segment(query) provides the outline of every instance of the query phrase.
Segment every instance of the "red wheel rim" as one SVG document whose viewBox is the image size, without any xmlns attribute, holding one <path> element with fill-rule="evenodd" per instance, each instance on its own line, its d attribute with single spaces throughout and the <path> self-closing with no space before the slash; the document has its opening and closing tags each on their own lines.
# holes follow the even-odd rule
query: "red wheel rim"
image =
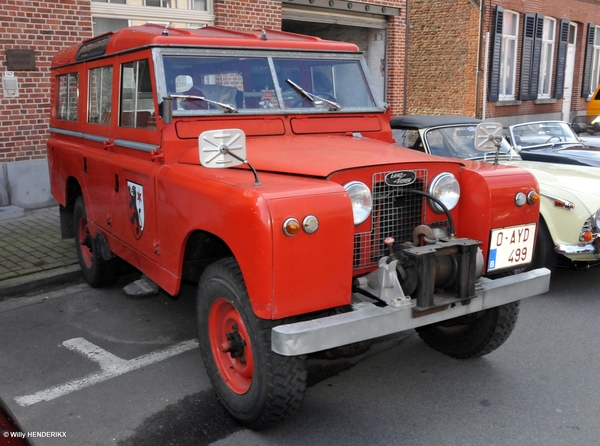
<svg viewBox="0 0 600 446">
<path fill-rule="evenodd" d="M 208 323 L 208 331 L 212 352 L 216 365 L 223 380 L 234 393 L 245 394 L 251 386 L 254 368 L 252 350 L 248 334 L 240 314 L 230 301 L 220 297 L 211 305 Z"/>
<path fill-rule="evenodd" d="M 79 221 L 79 226 L 78 230 L 79 234 L 79 248 L 81 253 L 82 259 L 87 268 L 91 268 L 93 260 L 93 255 L 90 242 L 91 238 L 87 224 L 87 220 L 86 217 L 82 216 Z"/>
</svg>

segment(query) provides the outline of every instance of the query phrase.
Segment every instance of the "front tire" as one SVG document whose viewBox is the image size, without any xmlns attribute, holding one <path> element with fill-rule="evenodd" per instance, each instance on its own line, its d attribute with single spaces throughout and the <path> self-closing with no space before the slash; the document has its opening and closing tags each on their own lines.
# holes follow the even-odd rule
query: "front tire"
<svg viewBox="0 0 600 446">
<path fill-rule="evenodd" d="M 540 217 L 538 232 L 536 241 L 536 245 L 530 269 L 546 267 L 552 272 L 555 270 L 558 262 L 559 256 L 555 250 L 555 246 L 546 223 L 543 218 Z"/>
<path fill-rule="evenodd" d="M 76 198 L 74 209 L 74 217 L 75 239 L 76 249 L 82 274 L 87 282 L 94 288 L 114 284 L 118 280 L 120 271 L 119 259 L 115 258 L 110 260 L 106 260 L 101 256 L 97 241 L 90 234 L 84 200 L 81 195 Z"/>
<path fill-rule="evenodd" d="M 480 314 L 475 316 L 471 315 L 418 328 L 417 332 L 427 345 L 451 357 L 459 359 L 468 359 L 482 356 L 492 352 L 502 345 L 512 332 L 518 318 L 519 308 L 519 301 L 486 310 Z M 471 320 L 472 316 L 477 318 Z"/>
<path fill-rule="evenodd" d="M 240 268 L 234 258 L 226 258 L 209 265 L 201 277 L 197 297 L 197 314 L 200 349 L 209 378 L 219 398 L 228 411 L 241 423 L 252 429 L 259 429 L 280 421 L 298 410 L 304 398 L 307 374 L 303 357 L 290 357 L 278 355 L 271 350 L 271 328 L 276 324 L 256 317 L 251 308 Z"/>
</svg>

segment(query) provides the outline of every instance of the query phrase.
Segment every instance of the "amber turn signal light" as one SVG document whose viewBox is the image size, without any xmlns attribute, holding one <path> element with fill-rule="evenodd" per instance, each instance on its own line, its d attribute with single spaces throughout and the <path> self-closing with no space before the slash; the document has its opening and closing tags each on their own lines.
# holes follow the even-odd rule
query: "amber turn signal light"
<svg viewBox="0 0 600 446">
<path fill-rule="evenodd" d="M 295 236 L 300 230 L 300 224 L 297 219 L 293 218 L 289 218 L 284 221 L 283 226 L 283 231 L 286 236 Z"/>
<path fill-rule="evenodd" d="M 528 204 L 532 205 L 536 203 L 540 202 L 540 195 L 536 192 L 532 190 L 527 195 L 527 200 Z"/>
</svg>

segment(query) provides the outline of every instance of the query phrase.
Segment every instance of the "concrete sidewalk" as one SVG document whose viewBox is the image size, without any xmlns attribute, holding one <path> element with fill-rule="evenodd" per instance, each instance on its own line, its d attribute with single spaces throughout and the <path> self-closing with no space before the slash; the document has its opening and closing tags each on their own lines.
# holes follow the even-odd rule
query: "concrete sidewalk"
<svg viewBox="0 0 600 446">
<path fill-rule="evenodd" d="M 76 280 L 81 277 L 77 256 L 73 239 L 61 240 L 60 229 L 59 212 L 58 205 L 53 207 L 15 212 L 13 217 L 4 215 L 0 221 L 0 298 L 17 295 L 37 288 Z"/>
</svg>

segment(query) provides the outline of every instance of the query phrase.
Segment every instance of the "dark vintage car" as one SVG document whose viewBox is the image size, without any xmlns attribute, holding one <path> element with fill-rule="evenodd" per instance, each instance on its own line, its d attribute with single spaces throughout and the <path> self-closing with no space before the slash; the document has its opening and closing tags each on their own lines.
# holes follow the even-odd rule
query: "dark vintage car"
<svg viewBox="0 0 600 446">
<path fill-rule="evenodd" d="M 541 197 L 539 229 L 532 264 L 536 267 L 544 266 L 551 270 L 559 263 L 571 266 L 586 266 L 598 264 L 600 254 L 600 170 L 594 167 L 561 163 L 535 162 L 522 159 L 525 151 L 517 153 L 505 138 L 501 138 L 498 154 L 478 151 L 475 142 L 477 125 L 483 121 L 475 118 L 460 116 L 399 116 L 391 119 L 391 125 L 396 144 L 434 155 L 464 159 L 465 166 L 478 161 L 499 162 L 500 164 L 516 166 L 529 170 L 536 178 L 539 184 Z"/>
<path fill-rule="evenodd" d="M 587 146 L 600 147 L 600 115 L 579 115 L 574 118 L 571 125 L 574 131 L 578 136 Z"/>
<path fill-rule="evenodd" d="M 538 121 L 512 125 L 508 127 L 508 134 L 507 139 L 524 160 L 600 167 L 600 147 L 594 146 L 593 138 L 597 139 L 597 144 L 600 145 L 600 137 L 593 136 L 593 126 L 581 121 L 573 123 L 573 127 L 563 121 Z M 579 130 L 579 136 L 575 131 Z"/>
</svg>

